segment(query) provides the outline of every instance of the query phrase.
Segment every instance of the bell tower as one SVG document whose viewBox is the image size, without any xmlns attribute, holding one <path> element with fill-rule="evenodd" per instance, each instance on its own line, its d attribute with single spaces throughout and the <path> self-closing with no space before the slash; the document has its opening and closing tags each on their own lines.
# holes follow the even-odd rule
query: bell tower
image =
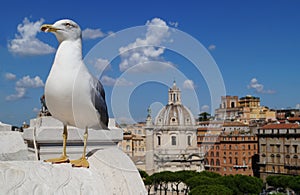
<svg viewBox="0 0 300 195">
<path fill-rule="evenodd" d="M 169 89 L 168 94 L 168 105 L 181 105 L 181 92 L 177 86 L 176 85 L 176 81 L 174 81 L 173 84 L 172 88 Z"/>
</svg>

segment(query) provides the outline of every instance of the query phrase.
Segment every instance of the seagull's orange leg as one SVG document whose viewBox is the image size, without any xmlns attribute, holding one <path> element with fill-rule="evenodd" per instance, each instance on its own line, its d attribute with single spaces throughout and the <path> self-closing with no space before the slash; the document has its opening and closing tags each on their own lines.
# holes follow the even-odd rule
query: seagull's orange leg
<svg viewBox="0 0 300 195">
<path fill-rule="evenodd" d="M 86 149 L 87 145 L 88 133 L 88 128 L 86 127 L 84 135 L 84 146 L 83 153 L 81 158 L 77 160 L 72 160 L 70 161 L 73 167 L 82 167 L 89 168 L 89 163 L 86 158 Z"/>
<path fill-rule="evenodd" d="M 66 146 L 68 134 L 67 129 L 67 125 L 64 125 L 63 132 L 63 136 L 62 134 L 63 140 L 63 152 L 61 157 L 57 158 L 56 158 L 45 160 L 45 162 L 58 163 L 68 163 L 71 161 L 68 158 L 67 154 L 66 153 Z"/>
</svg>

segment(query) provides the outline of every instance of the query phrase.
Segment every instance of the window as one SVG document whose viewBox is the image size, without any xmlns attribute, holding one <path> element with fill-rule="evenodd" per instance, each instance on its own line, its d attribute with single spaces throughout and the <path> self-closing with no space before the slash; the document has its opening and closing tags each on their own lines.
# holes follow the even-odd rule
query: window
<svg viewBox="0 0 300 195">
<path fill-rule="evenodd" d="M 210 165 L 212 165 L 213 167 L 214 163 L 214 159 L 211 159 Z"/>
<path fill-rule="evenodd" d="M 161 143 L 161 137 L 159 136 L 157 136 L 157 143 L 160 147 Z"/>
<path fill-rule="evenodd" d="M 229 162 L 231 165 L 232 161 L 232 157 L 229 157 Z"/>
<path fill-rule="evenodd" d="M 251 148 L 251 145 L 248 145 L 248 150 L 252 149 Z"/>
<path fill-rule="evenodd" d="M 297 153 L 297 145 L 293 145 L 294 149 L 294 153 Z"/>
<path fill-rule="evenodd" d="M 231 145 L 229 145 L 229 150 L 231 150 Z"/>
<path fill-rule="evenodd" d="M 223 161 L 225 165 L 226 163 L 226 158 L 224 156 Z"/>
<path fill-rule="evenodd" d="M 280 153 L 280 145 L 277 145 L 277 152 Z"/>
<path fill-rule="evenodd" d="M 216 152 L 216 156 L 219 157 L 219 152 Z"/>
<path fill-rule="evenodd" d="M 234 108 L 235 106 L 235 102 L 231 102 L 231 108 Z"/>
<path fill-rule="evenodd" d="M 216 165 L 219 166 L 220 166 L 220 162 L 218 158 L 216 161 Z"/>
<path fill-rule="evenodd" d="M 126 151 L 130 151 L 130 146 L 128 144 L 126 147 Z"/>
<path fill-rule="evenodd" d="M 176 145 L 176 136 L 172 135 L 174 136 L 171 136 L 171 143 L 172 145 Z"/>
<path fill-rule="evenodd" d="M 187 142 L 188 146 L 189 146 L 193 145 L 191 143 L 191 136 L 189 136 L 191 135 L 187 136 Z"/>
<path fill-rule="evenodd" d="M 214 152 L 211 152 L 211 157 L 214 157 Z"/>
</svg>

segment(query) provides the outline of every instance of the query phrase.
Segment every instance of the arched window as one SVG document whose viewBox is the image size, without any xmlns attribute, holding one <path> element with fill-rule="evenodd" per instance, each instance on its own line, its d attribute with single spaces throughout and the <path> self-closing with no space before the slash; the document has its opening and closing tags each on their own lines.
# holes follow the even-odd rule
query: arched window
<svg viewBox="0 0 300 195">
<path fill-rule="evenodd" d="M 160 147 L 161 143 L 161 136 L 159 134 L 157 137 L 157 143 Z"/>
<path fill-rule="evenodd" d="M 220 166 L 220 162 L 218 158 L 216 161 L 216 165 L 219 166 Z"/>
<path fill-rule="evenodd" d="M 171 145 L 176 145 L 176 136 L 174 135 L 172 136 L 171 137 Z"/>
<path fill-rule="evenodd" d="M 189 146 L 193 145 L 191 143 L 191 136 L 189 134 L 187 137 L 187 142 L 188 146 Z"/>
<path fill-rule="evenodd" d="M 213 167 L 214 163 L 214 159 L 211 159 L 210 165 L 212 165 Z"/>
<path fill-rule="evenodd" d="M 211 157 L 214 157 L 214 152 L 212 151 L 211 153 Z"/>
<path fill-rule="evenodd" d="M 219 152 L 216 152 L 216 156 L 219 157 Z"/>
</svg>

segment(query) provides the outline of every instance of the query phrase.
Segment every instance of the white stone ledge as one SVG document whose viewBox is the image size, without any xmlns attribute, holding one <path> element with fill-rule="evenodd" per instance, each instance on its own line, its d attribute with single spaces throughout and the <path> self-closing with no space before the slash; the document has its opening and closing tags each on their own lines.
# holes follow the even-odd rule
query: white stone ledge
<svg viewBox="0 0 300 195">
<path fill-rule="evenodd" d="M 142 179 L 140 177 L 138 171 L 128 156 L 117 148 L 113 148 L 107 148 L 96 152 L 88 158 L 90 164 L 90 168 L 73 168 L 69 163 L 59 164 L 52 164 L 39 161 L 0 161 L 0 194 L 51 194 L 78 194 L 97 195 L 102 194 L 106 195 L 115 194 L 117 195 L 122 194 L 132 194 L 137 195 L 142 194 L 146 194 Z"/>
</svg>

